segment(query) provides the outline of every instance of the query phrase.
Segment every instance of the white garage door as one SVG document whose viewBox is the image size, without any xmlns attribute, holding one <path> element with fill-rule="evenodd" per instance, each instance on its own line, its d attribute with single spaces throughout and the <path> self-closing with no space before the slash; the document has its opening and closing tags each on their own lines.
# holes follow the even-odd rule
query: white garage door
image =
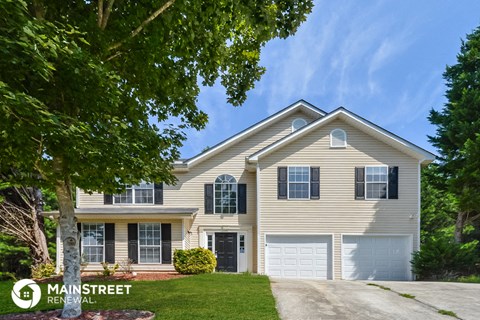
<svg viewBox="0 0 480 320">
<path fill-rule="evenodd" d="M 266 240 L 266 271 L 267 275 L 288 278 L 305 278 L 328 279 L 332 279 L 332 243 L 331 236 L 314 236 L 312 235 L 306 236 L 267 235 Z"/>
<path fill-rule="evenodd" d="M 342 259 L 343 279 L 354 280 L 410 280 L 411 276 L 410 269 L 411 250 L 410 237 L 406 236 L 347 236 L 343 236 L 342 251 Z"/>
</svg>

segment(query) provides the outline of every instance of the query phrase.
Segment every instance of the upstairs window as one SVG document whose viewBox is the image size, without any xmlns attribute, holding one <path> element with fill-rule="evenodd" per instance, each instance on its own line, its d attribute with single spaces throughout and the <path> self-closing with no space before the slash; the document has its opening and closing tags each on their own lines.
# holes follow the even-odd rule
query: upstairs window
<svg viewBox="0 0 480 320">
<path fill-rule="evenodd" d="M 292 121 L 292 132 L 296 131 L 297 130 L 306 125 L 307 125 L 307 121 L 305 119 L 301 118 L 298 118 Z"/>
<path fill-rule="evenodd" d="M 337 129 L 332 130 L 330 134 L 330 146 L 333 148 L 343 148 L 347 147 L 347 136 L 345 131 L 337 128 Z"/>
<path fill-rule="evenodd" d="M 365 168 L 366 172 L 366 199 L 387 199 L 388 195 L 388 166 L 368 166 Z"/>
<path fill-rule="evenodd" d="M 308 166 L 302 167 L 295 167 L 291 166 L 293 167 L 288 167 L 288 199 L 309 199 L 309 191 L 310 173 L 310 169 Z"/>
<path fill-rule="evenodd" d="M 233 214 L 237 213 L 237 182 L 235 178 L 231 175 L 223 174 L 216 178 L 215 183 L 214 201 L 215 205 L 215 213 L 228 213 Z"/>
<path fill-rule="evenodd" d="M 143 182 L 138 185 L 131 186 L 127 184 L 125 193 L 114 195 L 113 198 L 115 204 L 154 204 L 154 183 L 145 183 Z"/>
</svg>

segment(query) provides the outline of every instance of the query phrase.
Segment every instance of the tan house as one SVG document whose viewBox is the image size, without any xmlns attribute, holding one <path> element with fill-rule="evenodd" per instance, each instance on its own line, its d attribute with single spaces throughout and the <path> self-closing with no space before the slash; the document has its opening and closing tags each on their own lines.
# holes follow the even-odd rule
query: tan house
<svg viewBox="0 0 480 320">
<path fill-rule="evenodd" d="M 129 258 L 134 261 L 133 270 L 173 270 L 172 259 L 173 250 L 200 247 L 208 248 L 216 254 L 218 263 L 217 270 L 236 272 L 247 271 L 281 277 L 329 279 L 375 279 L 407 280 L 412 278 L 410 266 L 411 253 L 419 249 L 420 203 L 420 167 L 433 161 L 434 155 L 343 108 L 327 113 L 301 100 L 194 157 L 174 163 L 174 172 L 179 181 L 176 185 L 144 184 L 127 188 L 126 192 L 118 195 L 90 194 L 77 190 L 77 215 L 82 236 L 81 252 L 89 263 L 87 270 L 99 270 L 101 261 L 118 262 Z M 58 262 L 62 261 L 59 250 Z"/>
</svg>

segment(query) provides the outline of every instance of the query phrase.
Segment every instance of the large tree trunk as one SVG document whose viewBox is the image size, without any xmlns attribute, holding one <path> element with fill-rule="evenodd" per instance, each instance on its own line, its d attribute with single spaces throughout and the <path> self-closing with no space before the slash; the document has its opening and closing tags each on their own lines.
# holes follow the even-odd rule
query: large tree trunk
<svg viewBox="0 0 480 320">
<path fill-rule="evenodd" d="M 466 216 L 465 212 L 458 212 L 456 221 L 455 225 L 454 236 L 455 242 L 460 243 L 462 242 L 463 238 L 463 232 L 465 220 L 465 216 Z"/>
<path fill-rule="evenodd" d="M 81 313 L 81 293 L 71 293 L 69 289 L 81 286 L 80 267 L 80 256 L 79 247 L 80 235 L 77 228 L 77 220 L 75 216 L 70 182 L 68 178 L 56 181 L 55 187 L 58 200 L 60 215 L 59 222 L 60 226 L 61 240 L 63 244 L 63 261 L 64 269 L 63 282 L 67 289 L 67 293 L 65 293 L 65 301 L 61 317 L 68 318 L 78 317 Z M 57 172 L 63 171 L 62 162 L 58 159 L 54 159 L 56 166 Z"/>
</svg>

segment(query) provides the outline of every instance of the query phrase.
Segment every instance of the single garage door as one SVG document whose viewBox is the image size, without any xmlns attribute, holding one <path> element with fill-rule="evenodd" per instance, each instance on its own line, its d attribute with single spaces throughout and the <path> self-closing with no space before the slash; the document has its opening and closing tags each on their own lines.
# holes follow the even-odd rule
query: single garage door
<svg viewBox="0 0 480 320">
<path fill-rule="evenodd" d="M 310 235 L 306 236 L 302 235 L 294 236 L 288 235 L 266 235 L 266 273 L 271 276 L 290 278 L 301 278 L 332 279 L 332 241 L 331 236 L 326 236 Z"/>
<path fill-rule="evenodd" d="M 342 259 L 343 279 L 352 280 L 411 280 L 410 266 L 411 252 L 410 236 L 356 236 L 344 235 L 342 245 Z"/>
</svg>

